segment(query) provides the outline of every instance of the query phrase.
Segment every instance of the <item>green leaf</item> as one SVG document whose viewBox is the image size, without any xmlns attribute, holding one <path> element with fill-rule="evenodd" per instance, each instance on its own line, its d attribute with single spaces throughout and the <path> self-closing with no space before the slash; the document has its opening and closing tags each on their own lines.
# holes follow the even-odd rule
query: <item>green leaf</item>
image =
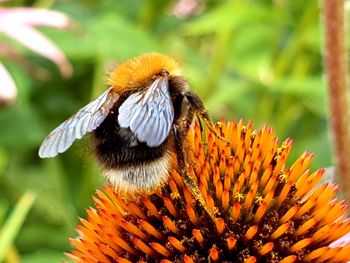
<svg viewBox="0 0 350 263">
<path fill-rule="evenodd" d="M 250 3 L 246 2 L 238 1 L 227 1 L 225 4 L 221 5 L 217 8 L 208 12 L 205 14 L 190 22 L 185 26 L 184 30 L 186 34 L 194 36 L 214 33 L 217 32 L 229 29 L 237 28 L 237 27 L 253 23 L 260 22 L 271 22 L 277 23 L 281 18 L 280 14 L 277 9 L 272 6 L 268 6 L 256 4 L 254 5 Z"/>
<path fill-rule="evenodd" d="M 21 198 L 13 211 L 10 216 L 5 222 L 0 231 L 0 261 L 2 261 L 8 249 L 9 249 L 17 235 L 26 217 L 29 210 L 33 204 L 36 196 L 33 192 L 27 191 Z"/>
<path fill-rule="evenodd" d="M 36 252 L 23 256 L 21 262 L 24 263 L 38 263 L 57 262 L 61 262 L 64 260 L 68 261 L 66 260 L 68 259 L 64 256 L 63 252 L 59 251 L 52 250 L 46 249 L 38 249 Z"/>
</svg>

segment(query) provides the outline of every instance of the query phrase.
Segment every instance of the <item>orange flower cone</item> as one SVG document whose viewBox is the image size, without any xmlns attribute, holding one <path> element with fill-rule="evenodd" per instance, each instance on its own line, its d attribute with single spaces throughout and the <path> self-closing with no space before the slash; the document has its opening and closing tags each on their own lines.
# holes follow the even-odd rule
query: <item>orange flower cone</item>
<svg viewBox="0 0 350 263">
<path fill-rule="evenodd" d="M 289 138 L 279 146 L 277 139 L 272 133 L 272 129 L 266 126 L 254 132 L 250 123 L 244 126 L 242 122 L 224 121 L 216 127 L 223 137 L 231 141 L 229 147 L 208 131 L 203 138 L 198 123 L 189 132 L 186 149 L 190 175 L 196 180 L 207 205 L 217 215 L 214 223 L 205 210 L 193 197 L 182 181 L 181 177 L 174 168 L 168 183 L 159 193 L 142 196 L 134 200 L 128 200 L 106 186 L 103 191 L 97 191 L 97 195 L 94 199 L 96 208 L 90 208 L 87 212 L 87 219 L 82 219 L 77 229 L 79 237 L 71 240 L 74 249 L 66 255 L 75 262 L 243 262 L 249 263 L 256 262 L 345 262 L 350 259 L 350 243 L 342 242 L 340 246 L 328 246 L 333 242 L 350 232 L 350 220 L 344 216 L 348 207 L 344 202 L 333 199 L 339 187 L 335 184 L 326 184 L 315 187 L 323 176 L 324 168 L 311 173 L 308 168 L 313 157 L 308 151 L 302 154 L 291 167 L 286 167 L 286 161 L 293 143 Z"/>
</svg>

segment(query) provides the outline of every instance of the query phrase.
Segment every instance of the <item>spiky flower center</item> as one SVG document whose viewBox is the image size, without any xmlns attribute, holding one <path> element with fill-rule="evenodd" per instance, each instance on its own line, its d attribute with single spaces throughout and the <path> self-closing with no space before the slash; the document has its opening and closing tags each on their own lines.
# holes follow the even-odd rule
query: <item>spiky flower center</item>
<svg viewBox="0 0 350 263">
<path fill-rule="evenodd" d="M 328 244 L 350 231 L 349 219 L 343 219 L 347 206 L 342 202 L 332 200 L 338 187 L 334 185 L 326 184 L 312 190 L 322 177 L 324 168 L 312 173 L 307 169 L 313 157 L 308 151 L 301 155 L 290 168 L 286 168 L 286 161 L 293 142 L 288 138 L 280 147 L 270 128 L 265 126 L 257 131 L 253 131 L 250 123 L 245 126 L 240 122 L 229 121 L 218 124 L 216 128 L 222 136 L 233 142 L 229 146 L 217 139 L 208 131 L 204 140 L 198 124 L 189 133 L 186 148 L 190 174 L 197 182 L 208 207 L 215 212 L 217 219 L 213 221 L 185 187 L 179 174 L 173 169 L 169 183 L 158 193 L 131 201 L 126 200 L 106 186 L 104 192 L 98 191 L 95 201 L 97 210 L 91 208 L 88 212 L 88 217 L 78 228 L 79 238 L 71 240 L 76 249 L 68 255 L 77 262 L 214 262 L 325 262 L 343 262 L 350 257 L 350 245 L 330 248 Z"/>
</svg>

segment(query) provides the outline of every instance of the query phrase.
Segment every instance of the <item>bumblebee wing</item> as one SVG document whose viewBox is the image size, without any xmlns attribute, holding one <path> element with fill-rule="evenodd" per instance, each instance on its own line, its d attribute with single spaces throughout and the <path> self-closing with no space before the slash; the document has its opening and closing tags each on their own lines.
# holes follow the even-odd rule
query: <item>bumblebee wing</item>
<svg viewBox="0 0 350 263">
<path fill-rule="evenodd" d="M 174 119 L 174 111 L 168 87 L 168 78 L 162 77 L 155 80 L 148 89 L 140 92 L 134 93 L 128 97 L 128 98 L 119 108 L 118 122 L 121 127 L 130 129 L 137 137 L 139 141 L 144 142 L 150 147 L 156 147 L 162 144 L 168 136 Z"/>
<path fill-rule="evenodd" d="M 74 140 L 82 138 L 85 134 L 94 130 L 100 125 L 109 113 L 110 110 L 119 97 L 115 92 L 111 92 L 111 88 L 104 92 L 104 93 L 81 109 L 51 132 L 45 139 L 41 145 L 39 151 L 39 157 L 44 158 L 53 157 L 67 150 L 72 144 Z"/>
</svg>

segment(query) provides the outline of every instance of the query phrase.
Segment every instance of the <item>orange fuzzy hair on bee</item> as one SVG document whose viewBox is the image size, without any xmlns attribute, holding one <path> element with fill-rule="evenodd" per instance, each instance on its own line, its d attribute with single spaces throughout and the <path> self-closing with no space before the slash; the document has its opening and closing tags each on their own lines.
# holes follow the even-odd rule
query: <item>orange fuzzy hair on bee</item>
<svg viewBox="0 0 350 263">
<path fill-rule="evenodd" d="M 162 54 L 156 53 L 148 53 L 128 60 L 122 64 L 116 67 L 116 68 L 110 75 L 108 82 L 109 85 L 112 86 L 117 93 L 121 94 L 127 91 L 133 91 L 138 90 L 146 87 L 152 82 L 152 78 L 156 75 L 160 73 L 161 70 L 166 70 L 172 76 L 176 75 L 180 75 L 180 70 L 175 60 L 168 56 Z"/>
</svg>

